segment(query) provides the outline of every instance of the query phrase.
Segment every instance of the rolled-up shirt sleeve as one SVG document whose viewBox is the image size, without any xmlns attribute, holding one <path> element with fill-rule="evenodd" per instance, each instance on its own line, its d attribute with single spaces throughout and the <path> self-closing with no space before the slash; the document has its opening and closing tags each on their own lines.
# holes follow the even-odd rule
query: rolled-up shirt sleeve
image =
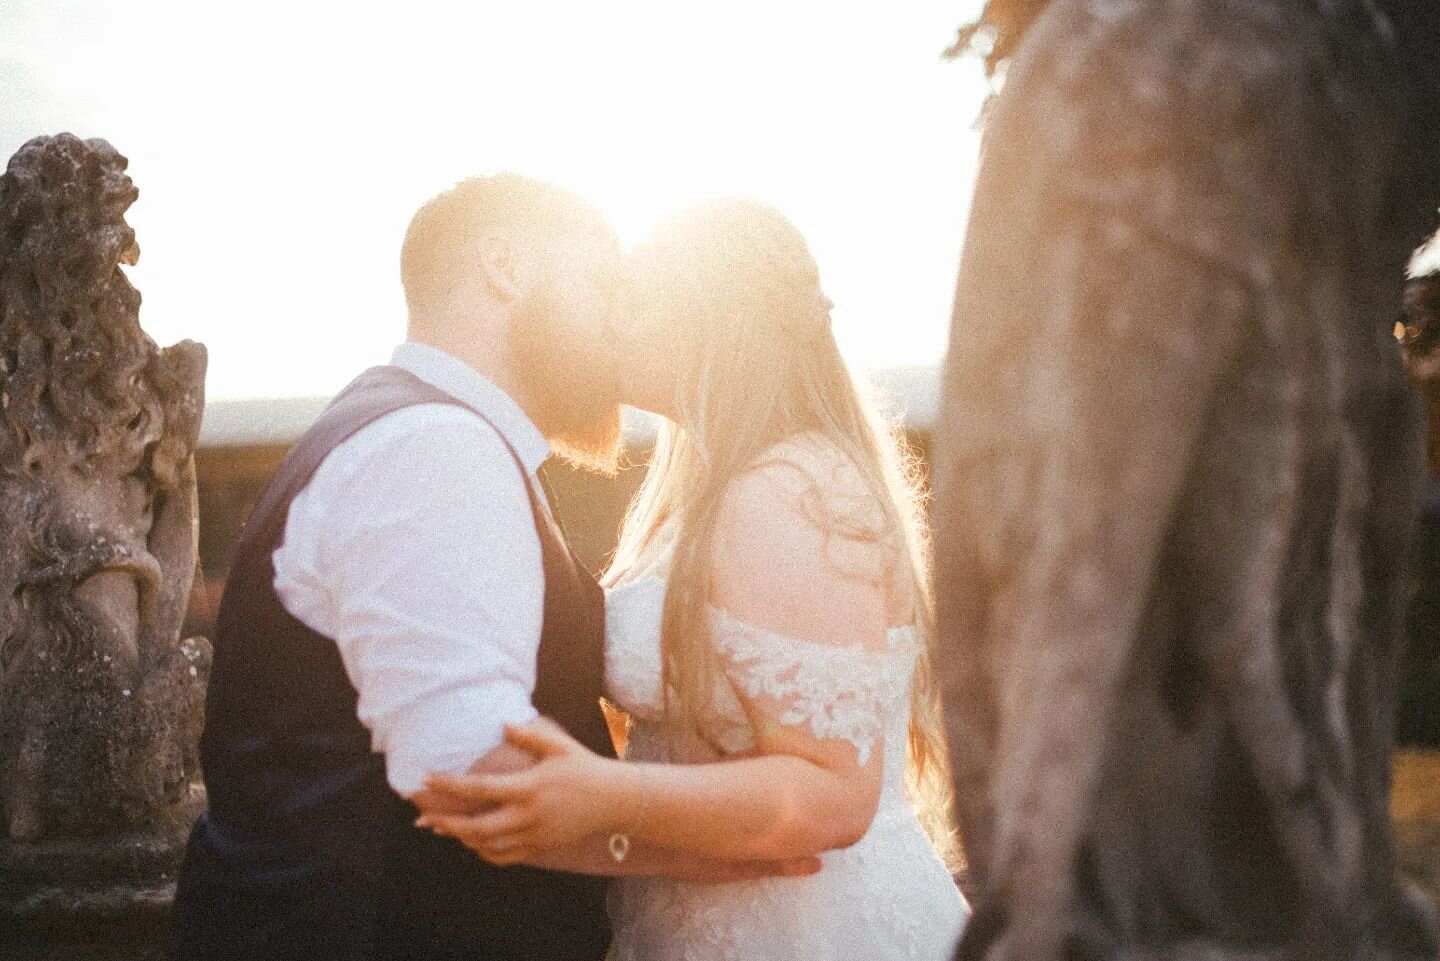
<svg viewBox="0 0 1440 961">
<path fill-rule="evenodd" d="M 289 612 L 335 641 L 358 698 L 357 717 L 371 731 L 373 748 L 385 755 L 388 783 L 403 795 L 419 790 L 427 773 L 462 771 L 502 741 L 504 724 L 528 722 L 537 715 L 531 703 L 543 613 L 543 572 L 540 546 L 522 472 L 495 430 L 468 411 L 421 406 L 391 414 L 336 448 L 292 505 L 283 546 L 276 552 L 276 590 Z"/>
</svg>

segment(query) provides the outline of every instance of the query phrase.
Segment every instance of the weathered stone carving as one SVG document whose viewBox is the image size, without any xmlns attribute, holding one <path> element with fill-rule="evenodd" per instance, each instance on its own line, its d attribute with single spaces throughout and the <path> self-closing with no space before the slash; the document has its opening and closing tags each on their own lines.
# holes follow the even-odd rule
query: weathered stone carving
<svg viewBox="0 0 1440 961">
<path fill-rule="evenodd" d="M 977 890 L 977 909 L 958 956 L 989 961 L 1434 959 L 1436 948 L 1427 906 L 1398 887 L 1387 804 L 1395 674 L 1414 493 L 1420 478 L 1418 403 L 1405 385 L 1393 333 L 1407 258 L 1435 223 L 1440 196 L 1440 5 L 1399 0 L 1038 0 L 990 0 L 988 25 L 1013 60 L 986 123 L 984 154 L 958 287 L 935 462 L 940 657 L 963 833 Z"/>
<path fill-rule="evenodd" d="M 204 800 L 197 779 L 197 746 L 210 648 L 203 639 L 180 640 L 179 633 L 196 565 L 196 497 L 193 460 L 203 406 L 204 347 L 188 341 L 160 351 L 138 325 L 139 296 L 120 266 L 137 262 L 138 245 L 123 215 L 139 194 L 126 172 L 127 161 L 109 143 L 63 135 L 33 139 L 17 152 L 0 182 L 0 941 L 39 944 L 83 936 L 88 923 L 110 916 L 133 921 L 135 912 L 164 912 L 189 825 Z"/>
</svg>

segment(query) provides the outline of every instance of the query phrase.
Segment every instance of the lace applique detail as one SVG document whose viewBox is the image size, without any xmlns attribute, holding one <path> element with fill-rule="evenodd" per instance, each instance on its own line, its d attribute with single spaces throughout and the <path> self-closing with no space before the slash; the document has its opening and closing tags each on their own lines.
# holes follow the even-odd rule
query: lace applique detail
<svg viewBox="0 0 1440 961">
<path fill-rule="evenodd" d="M 816 738 L 846 740 L 858 750 L 860 766 L 867 764 L 873 747 L 884 733 L 886 722 L 907 695 L 915 658 L 913 632 L 908 628 L 892 629 L 886 650 L 873 650 L 851 645 L 837 645 L 792 638 L 751 625 L 712 606 L 709 618 L 716 648 L 725 659 L 731 680 L 749 697 L 767 699 L 781 705 L 775 720 L 786 726 L 807 726 Z"/>
</svg>

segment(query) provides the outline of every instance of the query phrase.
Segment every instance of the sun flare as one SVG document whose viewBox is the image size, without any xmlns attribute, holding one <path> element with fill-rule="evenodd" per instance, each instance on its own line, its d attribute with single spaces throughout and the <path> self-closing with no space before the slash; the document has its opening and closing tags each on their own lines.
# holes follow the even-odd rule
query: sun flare
<svg viewBox="0 0 1440 961">
<path fill-rule="evenodd" d="M 142 196 L 129 216 L 145 254 L 130 274 L 146 298 L 141 320 L 158 342 L 195 338 L 209 346 L 211 398 L 316 395 L 338 390 L 358 368 L 383 360 L 404 329 L 396 256 L 406 222 L 418 204 L 463 176 L 508 168 L 570 186 L 602 206 L 627 244 L 642 238 L 656 220 L 684 205 L 721 195 L 750 195 L 778 207 L 807 235 L 833 301 L 837 337 L 857 368 L 934 364 L 942 353 L 978 138 L 973 122 L 985 90 L 975 63 L 942 63 L 939 54 L 976 3 L 908 3 L 874 19 L 863 7 L 739 2 L 724 9 L 664 3 L 460 5 L 422 0 L 387 13 L 325 3 L 299 5 L 267 0 L 236 7 L 153 0 L 131 4 L 21 0 L 0 11 L 0 64 L 24 103 L 0 119 L 0 147 L 7 155 L 31 136 L 63 130 L 110 139 L 128 157 Z"/>
</svg>

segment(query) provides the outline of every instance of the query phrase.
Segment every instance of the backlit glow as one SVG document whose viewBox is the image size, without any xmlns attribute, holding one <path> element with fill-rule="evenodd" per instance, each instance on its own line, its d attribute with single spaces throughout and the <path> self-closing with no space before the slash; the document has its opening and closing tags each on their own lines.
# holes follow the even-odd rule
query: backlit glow
<svg viewBox="0 0 1440 961">
<path fill-rule="evenodd" d="M 109 138 L 128 157 L 142 196 L 130 214 L 144 253 L 131 275 L 144 294 L 143 323 L 161 344 L 191 336 L 211 348 L 211 397 L 312 395 L 333 392 L 360 368 L 384 359 L 404 328 L 397 260 L 405 223 L 418 204 L 462 176 L 507 168 L 566 184 L 600 203 L 628 242 L 677 206 L 718 195 L 753 195 L 785 211 L 809 237 L 831 297 L 837 334 L 855 367 L 934 364 L 943 348 L 977 145 L 974 122 L 985 88 L 975 63 L 943 63 L 938 55 L 978 4 L 969 0 L 893 4 L 580 2 L 337 4 L 275 0 L 215 4 L 176 0 L 7 0 L 0 8 L 0 149 L 6 157 L 32 135 L 62 131 Z"/>
</svg>

